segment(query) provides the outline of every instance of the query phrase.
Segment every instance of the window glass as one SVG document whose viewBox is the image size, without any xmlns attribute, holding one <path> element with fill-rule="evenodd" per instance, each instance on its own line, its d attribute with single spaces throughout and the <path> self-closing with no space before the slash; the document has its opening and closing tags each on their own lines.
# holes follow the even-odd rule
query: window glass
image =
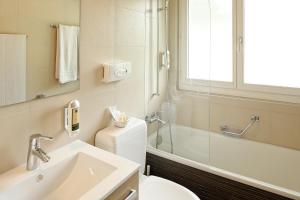
<svg viewBox="0 0 300 200">
<path fill-rule="evenodd" d="M 210 72 L 209 70 L 210 64 L 210 9 L 209 4 L 207 0 L 189 0 L 188 23 L 188 78 L 193 79 L 209 80 L 209 76 Z"/>
<path fill-rule="evenodd" d="M 232 13 L 233 13 L 232 9 L 233 5 L 232 4 L 232 0 L 211 0 L 212 13 L 211 46 L 211 80 L 219 81 L 232 82 L 233 76 L 233 26 L 232 24 L 233 20 Z"/>
<path fill-rule="evenodd" d="M 233 42 L 232 37 L 232 0 L 189 0 L 188 42 L 188 78 L 193 79 L 223 81 L 231 82 L 233 78 L 232 77 L 233 66 L 232 55 Z"/>
<path fill-rule="evenodd" d="M 300 0 L 244 0 L 244 31 L 245 36 L 244 41 L 244 82 L 248 84 L 289 87 L 300 88 L 300 4 Z"/>
</svg>

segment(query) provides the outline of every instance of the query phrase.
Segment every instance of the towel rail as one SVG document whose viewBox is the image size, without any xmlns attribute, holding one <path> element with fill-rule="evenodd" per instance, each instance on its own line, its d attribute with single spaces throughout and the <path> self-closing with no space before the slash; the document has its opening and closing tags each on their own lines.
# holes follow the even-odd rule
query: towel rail
<svg viewBox="0 0 300 200">
<path fill-rule="evenodd" d="M 53 28 L 58 28 L 58 25 L 54 24 L 50 24 L 50 27 Z"/>
<path fill-rule="evenodd" d="M 241 137 L 247 133 L 248 131 L 255 123 L 260 121 L 260 117 L 256 115 L 252 115 L 254 116 L 251 116 L 250 121 L 244 129 L 240 130 L 236 130 L 232 129 L 226 125 L 220 127 L 221 130 L 224 135 L 227 135 L 235 137 Z"/>
</svg>

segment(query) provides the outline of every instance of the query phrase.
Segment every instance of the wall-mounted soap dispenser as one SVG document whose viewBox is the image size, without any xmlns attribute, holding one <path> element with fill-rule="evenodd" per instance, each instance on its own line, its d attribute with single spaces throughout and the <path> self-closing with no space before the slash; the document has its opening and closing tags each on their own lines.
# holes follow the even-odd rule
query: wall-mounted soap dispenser
<svg viewBox="0 0 300 200">
<path fill-rule="evenodd" d="M 79 116 L 79 112 L 80 104 L 78 100 L 73 100 L 69 102 L 65 108 L 65 129 L 71 138 L 72 137 L 76 136 L 79 134 L 80 130 Z"/>
</svg>

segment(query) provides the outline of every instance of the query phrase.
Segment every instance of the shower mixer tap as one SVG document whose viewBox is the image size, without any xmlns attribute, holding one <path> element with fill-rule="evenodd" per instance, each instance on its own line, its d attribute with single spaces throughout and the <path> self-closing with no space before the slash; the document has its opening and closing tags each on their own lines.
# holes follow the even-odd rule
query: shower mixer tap
<svg viewBox="0 0 300 200">
<path fill-rule="evenodd" d="M 149 116 L 148 114 L 145 118 L 145 121 L 149 124 L 151 124 L 155 122 L 157 122 L 163 125 L 167 124 L 166 123 L 166 122 L 160 119 L 160 117 L 159 113 L 155 112 L 156 113 L 153 113 Z"/>
</svg>

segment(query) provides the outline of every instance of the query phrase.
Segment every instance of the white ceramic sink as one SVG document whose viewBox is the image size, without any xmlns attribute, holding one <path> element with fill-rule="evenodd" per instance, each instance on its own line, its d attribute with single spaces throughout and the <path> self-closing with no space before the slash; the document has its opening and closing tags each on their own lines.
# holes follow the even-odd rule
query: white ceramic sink
<svg viewBox="0 0 300 200">
<path fill-rule="evenodd" d="M 76 141 L 61 148 L 50 154 L 51 158 L 50 162 L 45 164 L 41 164 L 40 168 L 34 171 L 26 171 L 25 165 L 16 168 L 0 176 L 0 200 L 30 200 L 62 200 L 85 199 L 103 199 L 109 195 L 132 175 L 138 171 L 138 164 L 132 162 L 79 141 Z"/>
</svg>

